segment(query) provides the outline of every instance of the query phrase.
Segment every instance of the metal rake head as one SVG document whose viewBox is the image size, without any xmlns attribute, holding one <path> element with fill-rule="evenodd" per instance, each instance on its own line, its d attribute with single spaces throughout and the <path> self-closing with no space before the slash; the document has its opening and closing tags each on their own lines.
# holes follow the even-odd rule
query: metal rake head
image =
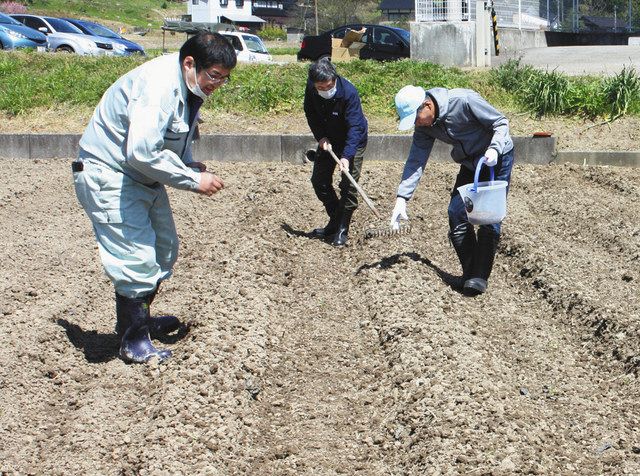
<svg viewBox="0 0 640 476">
<path fill-rule="evenodd" d="M 390 237 L 400 235 L 408 235 L 411 231 L 411 225 L 407 224 L 401 224 L 397 230 L 388 227 L 380 228 L 370 228 L 364 231 L 364 237 L 365 239 L 386 237 Z"/>
</svg>

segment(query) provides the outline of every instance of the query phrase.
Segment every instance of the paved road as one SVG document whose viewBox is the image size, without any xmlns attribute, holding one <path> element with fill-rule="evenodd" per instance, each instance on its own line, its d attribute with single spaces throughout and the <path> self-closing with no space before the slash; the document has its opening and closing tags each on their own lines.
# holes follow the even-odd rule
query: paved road
<svg viewBox="0 0 640 476">
<path fill-rule="evenodd" d="M 634 66 L 640 73 L 640 46 L 610 46 L 580 46 L 533 48 L 510 54 L 508 53 L 501 56 L 492 58 L 492 66 L 498 66 L 510 58 L 521 57 L 524 64 L 529 64 L 538 68 L 551 70 L 556 69 L 569 75 L 596 74 L 612 75 L 621 71 L 624 66 Z"/>
</svg>

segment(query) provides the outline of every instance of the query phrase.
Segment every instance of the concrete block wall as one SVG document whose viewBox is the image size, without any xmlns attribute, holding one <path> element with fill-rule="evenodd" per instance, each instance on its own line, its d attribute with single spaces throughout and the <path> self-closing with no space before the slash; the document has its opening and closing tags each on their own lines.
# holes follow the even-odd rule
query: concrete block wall
<svg viewBox="0 0 640 476">
<path fill-rule="evenodd" d="M 547 47 L 546 35 L 544 30 L 536 30 L 524 29 L 520 30 L 516 28 L 502 28 L 498 24 L 498 36 L 500 48 L 500 55 L 516 56 L 525 49 Z M 495 55 L 495 49 L 492 47 L 492 55 Z"/>
<path fill-rule="evenodd" d="M 194 144 L 194 158 L 199 161 L 274 162 L 303 163 L 307 149 L 316 147 L 316 140 L 310 135 L 205 135 Z M 0 134 L 0 158 L 27 159 L 41 159 L 60 158 L 71 160 L 76 157 L 80 135 L 72 134 Z M 407 159 L 413 135 L 370 135 L 366 155 L 366 160 L 379 161 L 403 161 Z M 555 138 L 514 137 L 517 161 L 525 163 L 548 164 L 555 158 Z M 451 146 L 436 140 L 430 159 L 432 161 L 450 161 Z"/>
<path fill-rule="evenodd" d="M 310 135 L 205 135 L 194 145 L 194 153 L 196 160 L 233 161 L 245 162 L 258 161 L 304 163 L 305 150 L 316 147 L 315 139 Z M 556 151 L 556 137 L 513 137 L 517 163 L 544 165 L 551 163 L 571 163 L 588 166 L 617 166 L 640 167 L 640 151 L 623 152 L 617 151 Z M 58 159 L 72 160 L 76 157 L 80 135 L 72 134 L 0 134 L 0 158 L 17 159 Z M 365 160 L 378 161 L 405 161 L 411 145 L 412 135 L 370 135 Z M 437 140 L 429 161 L 444 162 L 449 161 L 451 147 Z"/>
</svg>

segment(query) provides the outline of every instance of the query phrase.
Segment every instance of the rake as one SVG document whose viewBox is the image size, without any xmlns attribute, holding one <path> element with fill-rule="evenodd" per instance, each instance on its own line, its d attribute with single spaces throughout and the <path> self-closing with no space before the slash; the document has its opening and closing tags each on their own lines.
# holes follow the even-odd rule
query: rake
<svg viewBox="0 0 640 476">
<path fill-rule="evenodd" d="M 364 238 L 368 239 L 376 237 L 386 237 L 409 234 L 411 230 L 411 226 L 407 224 L 405 225 L 400 225 L 398 229 L 393 229 L 389 227 L 373 228 L 369 228 L 364 231 Z M 382 218 L 372 201 L 368 197 L 362 188 L 347 170 L 342 170 L 342 172 L 348 179 L 363 199 L 369 208 L 380 221 Z M 331 145 L 328 144 L 327 150 L 340 168 L 341 164 L 340 161 L 333 151 Z"/>
</svg>

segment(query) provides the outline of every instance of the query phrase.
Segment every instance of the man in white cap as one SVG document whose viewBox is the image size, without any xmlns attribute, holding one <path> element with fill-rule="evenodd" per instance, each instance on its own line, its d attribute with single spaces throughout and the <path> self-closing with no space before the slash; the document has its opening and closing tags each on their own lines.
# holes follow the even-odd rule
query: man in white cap
<svg viewBox="0 0 640 476">
<path fill-rule="evenodd" d="M 507 118 L 473 90 L 434 88 L 425 91 L 420 87 L 410 85 L 402 88 L 394 98 L 400 121 L 398 130 L 408 130 L 415 126 L 412 144 L 397 193 L 397 198 L 391 219 L 391 227 L 397 230 L 401 219 L 407 220 L 406 204 L 411 198 L 419 182 L 436 138 L 453 146 L 451 156 L 460 167 L 451 195 L 448 211 L 450 232 L 449 236 L 462 266 L 463 274 L 459 285 L 467 295 L 477 295 L 486 291 L 501 231 L 501 224 L 480 225 L 477 232 L 468 221 L 465 205 L 457 189 L 461 186 L 473 182 L 475 170 L 479 160 L 484 157 L 488 166 L 494 168 L 495 180 L 503 180 L 509 183 L 514 159 L 513 146 Z M 483 166 L 479 180 L 489 180 L 489 168 Z"/>
</svg>

